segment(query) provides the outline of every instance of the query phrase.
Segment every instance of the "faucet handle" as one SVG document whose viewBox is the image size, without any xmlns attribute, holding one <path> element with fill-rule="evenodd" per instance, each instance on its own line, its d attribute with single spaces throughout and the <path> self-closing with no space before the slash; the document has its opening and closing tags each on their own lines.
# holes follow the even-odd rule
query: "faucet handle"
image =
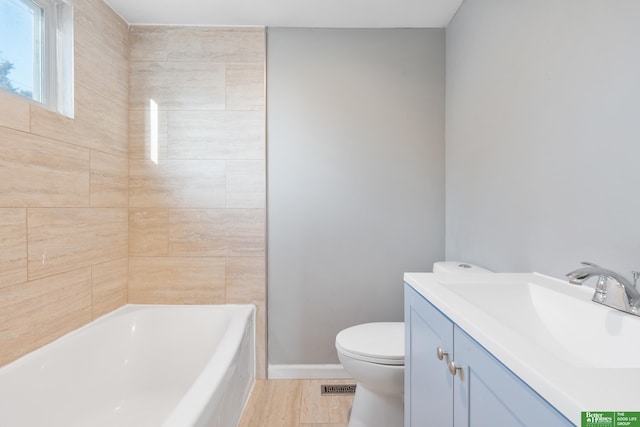
<svg viewBox="0 0 640 427">
<path fill-rule="evenodd" d="M 602 268 L 600 266 L 594 263 L 590 262 L 582 261 L 581 264 L 587 266 L 598 268 Z"/>
<path fill-rule="evenodd" d="M 640 272 L 638 271 L 632 271 L 632 276 L 634 280 L 633 284 L 635 289 L 636 286 L 638 280 L 640 277 Z"/>
</svg>

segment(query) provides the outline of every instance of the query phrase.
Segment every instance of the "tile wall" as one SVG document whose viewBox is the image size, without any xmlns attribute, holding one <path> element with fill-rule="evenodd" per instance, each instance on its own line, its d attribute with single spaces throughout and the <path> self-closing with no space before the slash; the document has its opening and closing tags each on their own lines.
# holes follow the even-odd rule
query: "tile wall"
<svg viewBox="0 0 640 427">
<path fill-rule="evenodd" d="M 181 304 L 252 303 L 258 306 L 258 378 L 266 376 L 265 359 L 265 215 L 265 32 L 263 28 L 162 27 L 136 26 L 130 28 L 129 163 L 129 303 L 177 303 Z"/>
<path fill-rule="evenodd" d="M 75 94 L 75 119 L 67 118 L 7 93 L 0 92 L 0 366 L 126 303 L 127 298 L 128 244 L 128 78 L 128 58 L 129 44 L 127 24 L 100 0 L 75 0 L 74 4 Z"/>
<path fill-rule="evenodd" d="M 0 366 L 126 303 L 252 303 L 258 305 L 258 378 L 266 377 L 265 282 L 265 36 L 263 28 L 219 28 L 131 27 L 99 0 L 74 1 L 75 41 L 75 118 L 69 119 L 4 92 L 0 93 L 0 343 Z"/>
</svg>

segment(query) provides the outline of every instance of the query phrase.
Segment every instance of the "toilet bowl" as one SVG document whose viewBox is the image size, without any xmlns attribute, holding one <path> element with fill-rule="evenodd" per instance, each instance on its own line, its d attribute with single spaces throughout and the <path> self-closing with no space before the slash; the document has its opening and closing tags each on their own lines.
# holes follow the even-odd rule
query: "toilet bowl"
<svg viewBox="0 0 640 427">
<path fill-rule="evenodd" d="M 345 371 L 357 381 L 356 391 L 349 422 L 349 427 L 401 427 L 403 423 L 404 402 L 403 397 L 404 373 L 404 322 L 382 322 L 362 324 L 345 329 L 336 335 L 336 347 L 339 359 Z"/>
<path fill-rule="evenodd" d="M 403 427 L 404 420 L 404 322 L 376 322 L 362 324 L 346 328 L 337 334 L 335 344 L 339 359 L 346 372 L 357 381 L 357 385 L 348 427 Z M 474 265 L 457 262 L 436 262 L 433 266 L 433 272 L 439 274 L 478 273 L 490 271 Z"/>
</svg>

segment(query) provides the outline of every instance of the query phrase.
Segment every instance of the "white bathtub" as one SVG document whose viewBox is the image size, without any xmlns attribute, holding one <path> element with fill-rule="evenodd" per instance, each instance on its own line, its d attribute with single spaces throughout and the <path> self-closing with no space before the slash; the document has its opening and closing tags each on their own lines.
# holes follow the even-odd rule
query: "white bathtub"
<svg viewBox="0 0 640 427">
<path fill-rule="evenodd" d="M 255 377 L 254 328 L 254 307 L 249 305 L 227 305 L 195 306 L 127 305 L 31 353 L 0 369 L 0 426 L 15 427 L 114 427 L 160 427 L 213 426 L 228 427 L 237 425 Z"/>
</svg>

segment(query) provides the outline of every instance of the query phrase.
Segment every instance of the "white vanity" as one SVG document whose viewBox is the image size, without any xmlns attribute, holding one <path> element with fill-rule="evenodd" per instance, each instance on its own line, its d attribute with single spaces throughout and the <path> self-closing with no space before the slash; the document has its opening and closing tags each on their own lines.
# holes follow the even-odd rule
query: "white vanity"
<svg viewBox="0 0 640 427">
<path fill-rule="evenodd" d="M 534 273 L 520 274 L 437 275 L 429 273 L 405 273 L 405 427 L 442 426 L 581 426 L 581 411 L 640 411 L 640 318 L 592 302 L 593 288 L 572 285 L 565 281 Z"/>
</svg>

